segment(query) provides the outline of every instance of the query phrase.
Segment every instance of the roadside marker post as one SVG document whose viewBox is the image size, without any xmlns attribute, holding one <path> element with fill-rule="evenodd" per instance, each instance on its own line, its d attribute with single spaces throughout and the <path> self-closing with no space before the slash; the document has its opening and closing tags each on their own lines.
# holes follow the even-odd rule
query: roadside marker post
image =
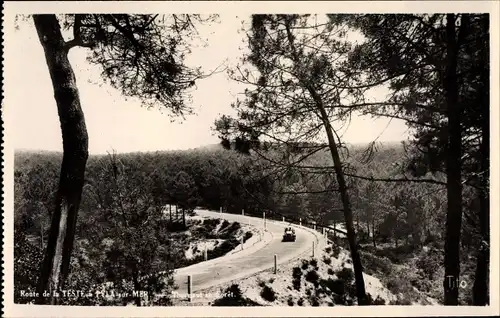
<svg viewBox="0 0 500 318">
<path fill-rule="evenodd" d="M 312 257 L 315 257 L 315 243 L 313 240 L 312 245 Z"/>
<path fill-rule="evenodd" d="M 188 291 L 187 290 L 188 295 L 188 299 L 190 303 L 192 299 L 192 275 L 188 275 L 188 287 L 187 285 Z"/>
<path fill-rule="evenodd" d="M 265 212 L 263 212 L 263 216 L 264 228 L 266 228 L 266 221 Z"/>
<path fill-rule="evenodd" d="M 244 248 L 243 244 L 244 246 L 244 238 L 242 235 L 240 240 L 241 242 L 241 247 L 242 251 Z"/>
<path fill-rule="evenodd" d="M 208 255 L 207 246 L 205 246 L 204 253 L 204 260 L 207 261 L 208 259 Z"/>
<path fill-rule="evenodd" d="M 220 213 L 222 213 L 222 207 L 220 207 Z"/>
<path fill-rule="evenodd" d="M 282 217 L 282 222 L 285 222 L 285 217 Z"/>
<path fill-rule="evenodd" d="M 313 221 L 313 230 L 316 230 L 316 221 Z"/>
<path fill-rule="evenodd" d="M 242 209 L 242 214 L 244 217 L 244 209 Z"/>
<path fill-rule="evenodd" d="M 274 274 L 277 274 L 277 254 L 274 254 Z"/>
<path fill-rule="evenodd" d="M 299 218 L 299 226 L 302 226 L 302 220 L 303 219 Z"/>
</svg>

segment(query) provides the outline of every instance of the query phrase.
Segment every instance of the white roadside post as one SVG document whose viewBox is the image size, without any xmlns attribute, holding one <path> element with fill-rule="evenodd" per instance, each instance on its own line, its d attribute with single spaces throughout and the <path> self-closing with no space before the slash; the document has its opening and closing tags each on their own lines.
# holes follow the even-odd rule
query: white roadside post
<svg viewBox="0 0 500 318">
<path fill-rule="evenodd" d="M 242 209 L 242 216 L 244 216 L 244 209 Z"/>
<path fill-rule="evenodd" d="M 208 259 L 208 255 L 207 246 L 205 246 L 204 253 L 204 260 L 207 261 Z"/>
<path fill-rule="evenodd" d="M 316 221 L 313 221 L 313 230 L 316 230 Z"/>
<path fill-rule="evenodd" d="M 282 222 L 285 222 L 285 217 L 282 217 Z"/>
<path fill-rule="evenodd" d="M 277 274 L 277 254 L 274 254 L 274 274 Z"/>
<path fill-rule="evenodd" d="M 299 218 L 299 226 L 302 226 L 302 220 L 303 219 Z"/>
<path fill-rule="evenodd" d="M 312 245 L 312 257 L 315 257 L 315 243 L 313 240 Z"/>
<path fill-rule="evenodd" d="M 244 236 L 241 236 L 240 240 L 241 242 L 241 250 L 245 249 L 244 248 L 243 244 L 244 246 Z"/>
<path fill-rule="evenodd" d="M 188 295 L 188 299 L 190 303 L 192 300 L 192 275 L 188 275 L 187 287 L 188 291 L 187 290 Z"/>
<path fill-rule="evenodd" d="M 263 220 L 264 228 L 266 228 L 266 221 L 265 212 L 263 212 Z"/>
</svg>

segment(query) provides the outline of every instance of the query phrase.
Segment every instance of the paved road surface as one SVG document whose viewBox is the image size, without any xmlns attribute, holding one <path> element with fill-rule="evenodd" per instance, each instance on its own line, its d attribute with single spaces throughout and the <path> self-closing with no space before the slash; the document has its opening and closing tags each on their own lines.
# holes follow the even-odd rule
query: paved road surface
<svg viewBox="0 0 500 318">
<path fill-rule="evenodd" d="M 318 243 L 318 235 L 313 234 L 312 230 L 309 230 L 294 226 L 297 236 L 296 242 L 282 242 L 282 237 L 284 230 L 290 224 L 279 221 L 272 221 L 266 220 L 266 229 L 267 235 L 271 235 L 269 243 L 258 250 L 255 250 L 250 254 L 244 252 L 233 254 L 230 258 L 223 257 L 210 261 L 206 264 L 202 263 L 197 264 L 188 268 L 177 270 L 174 276 L 175 282 L 179 287 L 176 291 L 181 295 L 187 293 L 187 275 L 192 274 L 193 292 L 228 282 L 232 280 L 247 277 L 254 273 L 274 267 L 274 254 L 278 254 L 278 264 L 284 263 L 301 255 L 312 253 L 312 242 Z M 257 218 L 239 215 L 200 210 L 196 213 L 201 216 L 225 219 L 232 222 L 237 221 L 243 224 L 250 224 L 259 228 L 264 229 L 264 223 L 262 218 Z"/>
</svg>

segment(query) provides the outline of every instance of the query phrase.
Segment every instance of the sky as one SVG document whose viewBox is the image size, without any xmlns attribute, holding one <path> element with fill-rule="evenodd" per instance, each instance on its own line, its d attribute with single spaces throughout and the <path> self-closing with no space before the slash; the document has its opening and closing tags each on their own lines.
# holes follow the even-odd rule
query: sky
<svg viewBox="0 0 500 318">
<path fill-rule="evenodd" d="M 183 120 L 177 117 L 173 123 L 172 118 L 164 111 L 143 108 L 137 99 L 126 99 L 116 90 L 106 85 L 99 85 L 100 71 L 97 67 L 88 63 L 85 59 L 88 50 L 81 48 L 75 48 L 70 51 L 69 57 L 75 73 L 89 136 L 89 153 L 94 154 L 101 154 L 111 151 L 124 152 L 189 149 L 220 142 L 211 128 L 215 120 L 222 114 L 233 114 L 230 105 L 244 89 L 241 85 L 229 79 L 224 71 L 197 82 L 191 105 L 196 114 L 192 116 L 188 116 Z M 62 151 L 62 141 L 59 121 L 51 83 L 42 48 L 31 20 L 19 23 L 19 30 L 15 29 L 14 18 L 8 15 L 5 19 L 5 64 L 4 72 L 5 94 L 4 105 L 7 115 L 9 138 L 13 138 L 12 142 L 15 149 L 24 149 Z M 234 66 L 239 60 L 245 47 L 243 33 L 237 31 L 241 28 L 241 18 L 229 15 L 221 15 L 218 23 L 199 27 L 200 36 L 206 39 L 207 47 L 198 47 L 187 59 L 188 64 L 202 67 L 206 73 L 215 69 L 226 61 L 229 66 Z M 344 127 L 341 131 L 342 139 L 349 143 L 366 143 L 379 136 L 378 141 L 394 142 L 407 138 L 407 128 L 401 120 L 375 119 L 365 116 L 354 116 L 347 130 L 344 125 L 334 123 L 334 127 Z"/>
</svg>

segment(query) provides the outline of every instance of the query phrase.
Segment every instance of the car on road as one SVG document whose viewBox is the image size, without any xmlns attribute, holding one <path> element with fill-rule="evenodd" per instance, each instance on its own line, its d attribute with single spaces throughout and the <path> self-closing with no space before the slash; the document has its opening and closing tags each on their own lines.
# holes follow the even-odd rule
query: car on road
<svg viewBox="0 0 500 318">
<path fill-rule="evenodd" d="M 283 242 L 288 242 L 290 241 L 295 242 L 296 240 L 296 236 L 294 228 L 288 227 L 286 228 L 285 228 L 283 236 Z"/>
</svg>

